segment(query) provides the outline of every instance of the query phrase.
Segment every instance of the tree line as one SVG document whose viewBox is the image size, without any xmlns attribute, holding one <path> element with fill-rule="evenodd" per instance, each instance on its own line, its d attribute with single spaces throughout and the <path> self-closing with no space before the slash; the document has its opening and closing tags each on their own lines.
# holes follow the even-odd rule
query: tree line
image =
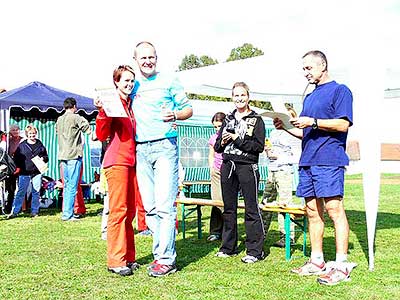
<svg viewBox="0 0 400 300">
<path fill-rule="evenodd" d="M 198 56 L 194 54 L 189 54 L 184 57 L 181 62 L 178 68 L 179 71 L 187 70 L 218 64 L 218 60 L 211 57 L 207 55 Z M 250 43 L 244 43 L 243 45 L 232 49 L 229 56 L 226 60 L 226 62 L 239 60 L 259 56 L 265 54 L 260 48 L 255 47 Z M 207 100 L 218 101 L 231 101 L 231 99 L 229 98 L 214 96 L 203 95 L 193 94 L 188 94 L 189 99 Z M 271 105 L 269 102 L 265 102 L 254 100 L 250 101 L 250 105 L 264 109 L 271 110 Z"/>
</svg>

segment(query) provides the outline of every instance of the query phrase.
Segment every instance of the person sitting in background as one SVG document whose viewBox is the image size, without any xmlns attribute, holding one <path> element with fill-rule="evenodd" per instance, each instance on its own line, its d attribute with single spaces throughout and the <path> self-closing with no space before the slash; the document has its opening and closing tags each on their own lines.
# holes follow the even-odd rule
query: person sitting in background
<svg viewBox="0 0 400 300">
<path fill-rule="evenodd" d="M 222 162 L 222 154 L 215 151 L 214 147 L 218 133 L 226 116 L 224 112 L 218 112 L 213 116 L 211 121 L 216 131 L 210 138 L 208 142 L 209 146 L 209 154 L 208 159 L 210 171 L 211 185 L 211 199 L 214 201 L 222 201 L 221 180 L 221 175 L 220 171 Z M 212 206 L 211 212 L 210 223 L 210 234 L 207 239 L 209 241 L 213 241 L 220 240 L 222 235 L 223 223 L 223 219 L 222 210 L 216 206 Z"/>
<path fill-rule="evenodd" d="M 263 204 L 268 205 L 289 206 L 293 204 L 292 188 L 293 178 L 293 164 L 298 163 L 298 157 L 295 152 L 300 144 L 300 140 L 294 137 L 285 131 L 275 129 L 270 132 L 270 137 L 266 140 L 265 149 L 268 159 L 268 178 L 263 195 Z M 274 246 L 285 248 L 285 234 L 284 221 L 285 217 L 283 213 L 278 213 L 278 220 L 280 235 L 280 240 L 275 243 Z M 269 211 L 262 211 L 265 229 L 268 232 L 273 213 Z M 295 235 L 294 228 L 294 223 L 291 221 L 290 238 L 292 245 L 294 242 Z M 292 118 L 296 118 L 297 114 L 292 108 L 288 108 L 288 112 L 291 114 Z"/>
<path fill-rule="evenodd" d="M 41 141 L 36 138 L 38 130 L 30 123 L 25 129 L 27 139 L 21 142 L 15 152 L 14 156 L 14 160 L 17 167 L 17 172 L 19 173 L 18 190 L 13 204 L 11 213 L 8 218 L 16 217 L 19 212 L 21 211 L 23 202 L 30 184 L 32 184 L 32 192 L 31 215 L 33 217 L 37 217 L 39 212 L 40 202 L 40 192 L 42 184 L 42 177 L 41 172 L 33 161 L 36 157 L 40 159 L 45 163 L 48 163 L 48 156 L 47 151 Z"/>
</svg>

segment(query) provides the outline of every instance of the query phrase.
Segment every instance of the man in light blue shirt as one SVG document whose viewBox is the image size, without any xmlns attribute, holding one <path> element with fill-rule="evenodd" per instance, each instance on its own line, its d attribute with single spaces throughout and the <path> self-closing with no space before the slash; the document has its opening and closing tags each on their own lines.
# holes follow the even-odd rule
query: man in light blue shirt
<svg viewBox="0 0 400 300">
<path fill-rule="evenodd" d="M 154 260 L 147 269 L 150 276 L 161 277 L 176 272 L 175 228 L 176 208 L 174 204 L 178 191 L 178 156 L 177 133 L 176 127 L 172 126 L 175 120 L 184 120 L 191 117 L 193 113 L 192 108 L 181 85 L 173 75 L 161 74 L 156 71 L 157 57 L 155 48 L 150 42 L 141 42 L 135 47 L 134 56 L 141 73 L 137 77 L 132 95 L 133 101 L 133 109 L 136 121 L 137 163 L 137 177 L 140 191 L 146 213 L 146 224 L 153 233 L 153 250 Z"/>
</svg>

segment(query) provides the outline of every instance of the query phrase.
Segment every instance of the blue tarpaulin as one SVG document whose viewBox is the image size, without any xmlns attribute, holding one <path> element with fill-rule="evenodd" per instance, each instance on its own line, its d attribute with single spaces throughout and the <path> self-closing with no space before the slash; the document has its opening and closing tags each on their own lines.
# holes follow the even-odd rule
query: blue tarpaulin
<svg viewBox="0 0 400 300">
<path fill-rule="evenodd" d="M 35 107 L 44 112 L 50 109 L 54 109 L 60 113 L 63 109 L 63 103 L 66 97 L 72 97 L 76 99 L 78 110 L 82 110 L 89 114 L 96 110 L 93 104 L 93 99 L 49 86 L 40 82 L 34 81 L 22 87 L 11 90 L 0 94 L 0 110 L 7 110 L 11 107 L 21 107 L 23 110 L 28 111 Z"/>
</svg>

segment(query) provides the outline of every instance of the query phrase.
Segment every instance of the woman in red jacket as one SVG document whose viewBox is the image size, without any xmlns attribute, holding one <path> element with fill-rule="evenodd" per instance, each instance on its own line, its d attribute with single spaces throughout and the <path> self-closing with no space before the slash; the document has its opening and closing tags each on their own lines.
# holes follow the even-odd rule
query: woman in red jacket
<svg viewBox="0 0 400 300">
<path fill-rule="evenodd" d="M 109 203 L 110 209 L 107 226 L 107 263 L 109 271 L 122 276 L 130 276 L 139 266 L 135 261 L 135 255 L 134 232 L 132 223 L 135 215 L 135 199 L 138 195 L 138 190 L 136 180 L 135 154 L 136 150 L 135 137 L 135 120 L 131 105 L 131 100 L 129 96 L 134 86 L 135 74 L 131 66 L 123 65 L 114 70 L 113 75 L 113 81 L 123 107 L 126 113 L 127 117 L 108 117 L 103 108 L 102 100 L 98 97 L 95 101 L 95 105 L 99 111 L 96 121 L 96 135 L 100 141 L 105 141 L 108 137 L 112 138 L 105 154 L 103 162 L 103 166 L 107 180 L 109 197 Z"/>
</svg>

